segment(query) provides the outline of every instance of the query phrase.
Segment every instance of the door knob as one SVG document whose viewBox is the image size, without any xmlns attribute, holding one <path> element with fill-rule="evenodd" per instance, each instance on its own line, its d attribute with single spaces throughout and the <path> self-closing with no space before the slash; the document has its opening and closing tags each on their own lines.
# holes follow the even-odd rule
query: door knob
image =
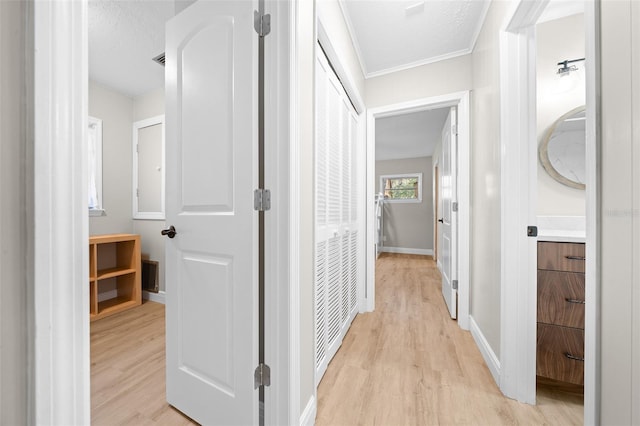
<svg viewBox="0 0 640 426">
<path fill-rule="evenodd" d="M 174 238 L 177 233 L 175 228 L 173 225 L 166 229 L 162 230 L 161 233 L 163 236 L 167 236 L 170 238 Z"/>
<path fill-rule="evenodd" d="M 438 218 L 438 222 L 443 223 L 443 218 L 439 219 Z"/>
</svg>

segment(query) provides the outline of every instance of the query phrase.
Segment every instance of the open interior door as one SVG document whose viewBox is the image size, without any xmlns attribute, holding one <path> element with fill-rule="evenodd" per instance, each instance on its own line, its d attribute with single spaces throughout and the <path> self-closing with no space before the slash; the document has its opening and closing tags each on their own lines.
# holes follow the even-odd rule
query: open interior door
<svg viewBox="0 0 640 426">
<path fill-rule="evenodd" d="M 166 229 L 166 305 L 167 400 L 173 406 L 200 423 L 209 425 L 258 424 L 258 391 L 254 389 L 254 371 L 258 363 L 257 214 L 253 207 L 253 192 L 257 185 L 257 91 L 258 37 L 254 29 L 254 11 L 258 5 L 251 1 L 216 1 L 197 1 L 167 23 L 166 42 L 166 221 L 173 229 Z"/>
<path fill-rule="evenodd" d="M 457 279 L 457 216 L 456 212 L 457 188 L 456 182 L 457 178 L 457 149 L 456 108 L 452 107 L 442 130 L 441 178 L 440 176 L 441 188 L 440 197 L 442 201 L 441 221 L 442 237 L 441 244 L 438 248 L 442 264 L 442 292 L 449 311 L 451 318 L 457 318 L 457 292 L 455 283 Z"/>
</svg>

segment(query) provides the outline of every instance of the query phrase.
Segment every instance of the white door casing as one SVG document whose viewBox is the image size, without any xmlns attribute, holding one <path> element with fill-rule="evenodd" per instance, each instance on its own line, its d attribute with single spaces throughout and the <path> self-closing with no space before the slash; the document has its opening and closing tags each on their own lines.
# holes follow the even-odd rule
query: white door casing
<svg viewBox="0 0 640 426">
<path fill-rule="evenodd" d="M 457 200 L 458 204 L 457 221 L 457 235 L 458 245 L 457 256 L 458 298 L 457 318 L 459 327 L 468 331 L 470 327 L 469 304 L 470 282 L 469 276 L 470 260 L 470 138 L 470 92 L 466 91 L 409 101 L 368 109 L 366 124 L 366 192 L 367 196 L 366 213 L 367 220 L 366 267 L 366 281 L 364 294 L 365 298 L 361 303 L 364 311 L 373 311 L 375 307 L 375 255 L 374 234 L 375 207 L 373 195 L 378 188 L 375 179 L 375 119 L 420 111 L 427 109 L 443 108 L 455 106 L 457 113 L 457 142 L 458 148 L 457 157 Z"/>
<path fill-rule="evenodd" d="M 457 215 L 454 209 L 454 204 L 457 200 L 457 171 L 457 156 L 456 113 L 455 107 L 451 107 L 450 112 L 444 125 L 442 131 L 441 170 L 441 191 L 440 195 L 442 204 L 442 226 L 441 254 L 442 268 L 441 272 L 442 278 L 442 293 L 451 317 L 455 319 L 457 315 L 457 292 L 453 287 L 453 281 L 457 279 Z"/>
<path fill-rule="evenodd" d="M 201 424 L 258 424 L 258 392 L 254 390 L 253 375 L 258 360 L 257 235 L 257 214 L 253 209 L 253 191 L 257 186 L 257 36 L 253 27 L 254 3 L 249 1 L 201 1 L 195 3 L 168 22 L 166 38 L 166 119 L 167 225 L 175 226 L 178 235 L 166 242 L 167 401 Z"/>
</svg>

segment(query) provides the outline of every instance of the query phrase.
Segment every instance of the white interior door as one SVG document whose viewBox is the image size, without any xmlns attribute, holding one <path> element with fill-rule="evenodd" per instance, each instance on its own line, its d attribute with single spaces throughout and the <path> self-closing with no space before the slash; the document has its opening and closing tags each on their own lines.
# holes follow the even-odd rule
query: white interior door
<svg viewBox="0 0 640 426">
<path fill-rule="evenodd" d="M 454 210 L 454 204 L 457 199 L 457 187 L 456 183 L 457 173 L 456 169 L 457 159 L 456 108 L 452 107 L 442 130 L 441 191 L 440 195 L 442 202 L 442 238 L 440 246 L 442 267 L 442 293 L 452 319 L 457 317 L 457 292 L 454 288 L 454 280 L 457 280 L 457 216 Z"/>
<path fill-rule="evenodd" d="M 253 209 L 253 191 L 257 186 L 257 35 L 254 31 L 253 12 L 257 5 L 250 1 L 198 1 L 168 22 L 166 38 L 166 215 L 167 226 L 174 226 L 178 235 L 166 241 L 166 305 L 167 399 L 170 404 L 200 423 L 209 425 L 258 424 L 258 391 L 254 389 L 254 370 L 258 363 L 257 214 Z"/>
</svg>

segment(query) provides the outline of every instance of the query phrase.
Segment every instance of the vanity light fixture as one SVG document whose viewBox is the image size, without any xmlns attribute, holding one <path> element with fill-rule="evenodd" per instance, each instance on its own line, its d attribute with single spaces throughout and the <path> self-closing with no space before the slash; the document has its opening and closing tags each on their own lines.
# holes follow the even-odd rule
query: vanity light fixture
<svg viewBox="0 0 640 426">
<path fill-rule="evenodd" d="M 575 65 L 570 65 L 581 61 L 585 61 L 585 58 L 579 58 L 581 59 L 565 60 L 558 63 L 557 62 L 557 66 L 559 66 L 557 73 L 560 77 L 569 75 L 571 71 L 577 71 L 578 67 Z"/>
</svg>

